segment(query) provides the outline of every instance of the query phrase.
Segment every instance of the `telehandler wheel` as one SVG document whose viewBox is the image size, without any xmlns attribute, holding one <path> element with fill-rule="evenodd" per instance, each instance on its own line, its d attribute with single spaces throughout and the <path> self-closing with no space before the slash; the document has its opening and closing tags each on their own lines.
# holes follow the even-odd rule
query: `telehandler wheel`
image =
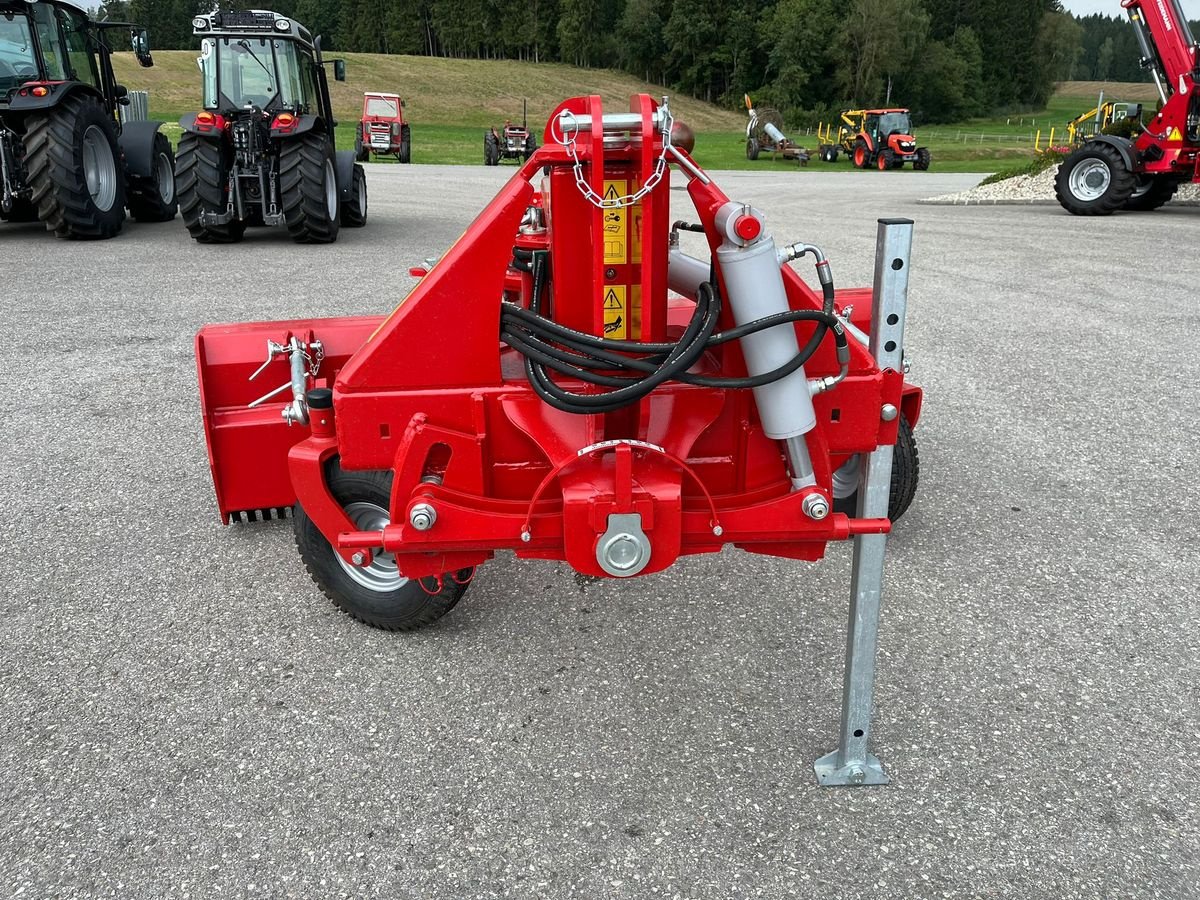
<svg viewBox="0 0 1200 900">
<path fill-rule="evenodd" d="M 893 151 L 889 149 L 885 149 L 880 152 L 876 158 L 876 166 L 879 171 L 888 171 L 897 167 Z"/>
<path fill-rule="evenodd" d="M 245 222 L 234 220 L 222 225 L 201 224 L 202 212 L 224 213 L 228 205 L 228 187 L 229 169 L 223 158 L 223 148 L 219 142 L 203 138 L 190 132 L 184 132 L 179 143 L 176 161 L 175 184 L 181 216 L 191 237 L 201 243 L 237 243 L 244 237 Z"/>
<path fill-rule="evenodd" d="M 342 226 L 347 227 L 361 227 L 366 224 L 367 214 L 367 190 L 365 173 L 361 165 L 355 164 L 353 168 L 349 201 L 342 206 Z"/>
<path fill-rule="evenodd" d="M 279 162 L 279 186 L 285 222 L 294 241 L 298 243 L 331 243 L 336 241 L 339 228 L 339 192 L 336 177 L 331 141 L 322 133 L 308 132 L 283 142 Z"/>
<path fill-rule="evenodd" d="M 903 414 L 900 419 L 898 435 L 893 454 L 888 516 L 893 522 L 899 519 L 909 508 L 915 496 L 919 480 L 919 456 L 912 428 Z M 855 457 L 835 473 L 834 488 L 836 494 L 839 481 L 846 484 L 857 485 L 860 457 Z M 854 515 L 857 510 L 857 487 L 851 494 L 834 498 L 834 511 Z"/>
<path fill-rule="evenodd" d="M 142 222 L 164 222 L 174 219 L 178 208 L 175 180 L 175 158 L 169 139 L 161 133 L 155 133 L 152 151 L 152 176 L 129 195 L 129 209 L 135 219 Z"/>
<path fill-rule="evenodd" d="M 747 140 L 746 147 L 746 156 L 748 160 L 753 161 L 757 160 L 760 152 L 760 146 L 758 142 L 755 138 L 752 137 Z"/>
<path fill-rule="evenodd" d="M 923 147 L 916 150 L 917 158 L 913 164 L 913 170 L 924 171 L 929 170 L 931 161 L 931 152 L 926 148 Z"/>
<path fill-rule="evenodd" d="M 111 238 L 120 232 L 125 216 L 125 186 L 115 124 L 97 100 L 88 95 L 73 94 L 46 113 L 32 114 L 28 117 L 25 141 L 28 180 L 32 187 L 32 200 L 43 223 L 59 237 L 75 239 L 96 239 Z"/>
<path fill-rule="evenodd" d="M 1143 176 L 1125 206 L 1126 211 L 1152 211 L 1158 209 L 1173 198 L 1179 186 L 1179 182 L 1173 178 L 1158 176 Z"/>
<path fill-rule="evenodd" d="M 302 559 L 311 577 L 321 590 L 338 608 L 367 625 L 390 631 L 409 631 L 433 622 L 449 612 L 463 596 L 469 584 L 470 570 L 443 575 L 438 585 L 437 579 L 411 580 L 399 574 L 393 554 L 377 554 L 369 566 L 357 567 L 342 560 L 297 502 L 293 518 L 295 538 Z M 391 473 L 376 471 L 344 471 L 335 458 L 327 467 L 328 486 L 334 496 L 361 530 L 380 530 L 389 523 L 388 512 L 391 489 Z"/>
<path fill-rule="evenodd" d="M 1137 178 L 1128 168 L 1119 150 L 1110 144 L 1098 141 L 1090 141 L 1070 155 L 1060 164 L 1055 180 L 1056 196 L 1063 208 L 1074 215 L 1107 215 L 1126 206 L 1137 188 Z"/>
</svg>

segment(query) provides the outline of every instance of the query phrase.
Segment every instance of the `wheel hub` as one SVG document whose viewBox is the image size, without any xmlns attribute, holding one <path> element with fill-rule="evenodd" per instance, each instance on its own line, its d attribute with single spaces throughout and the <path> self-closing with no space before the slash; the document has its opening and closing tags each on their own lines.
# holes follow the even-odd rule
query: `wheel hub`
<svg viewBox="0 0 1200 900">
<path fill-rule="evenodd" d="M 400 574 L 393 553 L 376 553 L 368 566 L 356 566 L 347 562 L 339 555 L 335 554 L 335 558 L 344 570 L 355 582 L 369 590 L 380 593 L 391 593 L 404 585 L 410 580 Z M 390 523 L 387 510 L 371 502 L 357 501 L 348 504 L 344 509 L 359 531 L 380 531 Z"/>
<path fill-rule="evenodd" d="M 112 208 L 115 202 L 117 190 L 117 176 L 114 156 L 106 134 L 99 125 L 91 125 L 84 132 L 82 143 L 82 165 L 86 185 L 93 202 L 99 211 L 106 212 Z"/>
<path fill-rule="evenodd" d="M 1097 200 L 1105 194 L 1112 182 L 1112 174 L 1108 164 L 1103 160 L 1092 158 L 1081 161 L 1075 167 L 1070 174 L 1070 185 L 1072 193 L 1080 200 L 1088 201 Z"/>
</svg>

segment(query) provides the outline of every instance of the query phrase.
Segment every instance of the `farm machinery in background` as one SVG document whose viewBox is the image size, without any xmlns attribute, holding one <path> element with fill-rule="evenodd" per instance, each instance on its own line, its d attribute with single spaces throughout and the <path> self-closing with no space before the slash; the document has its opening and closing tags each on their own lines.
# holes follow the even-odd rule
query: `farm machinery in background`
<svg viewBox="0 0 1200 900">
<path fill-rule="evenodd" d="M 836 162 L 840 154 L 845 153 L 858 169 L 875 168 L 881 171 L 902 168 L 905 163 L 911 163 L 914 170 L 924 171 L 930 168 L 931 154 L 927 148 L 916 146 L 909 109 L 894 108 L 890 109 L 844 110 L 835 135 L 831 124 L 818 131 L 820 158 L 826 162 Z"/>
<path fill-rule="evenodd" d="M 275 518 L 290 511 L 301 558 L 322 592 L 347 614 L 382 629 L 409 630 L 439 619 L 464 597 L 479 566 L 503 551 L 525 560 L 562 560 L 585 576 L 624 578 L 664 571 L 683 556 L 718 552 L 726 545 L 786 559 L 818 560 L 830 541 L 855 540 L 840 747 L 815 765 L 821 784 L 881 784 L 888 779 L 868 749 L 875 640 L 886 534 L 914 497 L 918 472 L 913 430 L 921 411 L 921 390 L 905 382 L 904 327 L 912 221 L 879 220 L 874 288 L 835 290 L 831 261 L 814 243 L 776 241 L 761 209 L 726 196 L 680 145 L 667 102 L 636 94 L 628 112 L 604 112 L 599 96 L 570 99 L 553 112 L 540 147 L 435 264 L 390 315 L 206 326 L 195 338 L 204 429 L 222 522 Z M 695 212 L 691 222 L 672 211 L 672 174 L 682 175 Z M 813 260 L 815 289 L 788 263 Z"/>
<path fill-rule="evenodd" d="M 127 88 L 115 81 L 108 36 L 124 33 L 142 67 L 153 66 L 146 30 L 128 23 L 94 21 L 73 4 L 51 0 L 28 2 L 0 1 L 0 218 L 13 222 L 40 221 L 60 238 L 108 239 L 121 231 L 127 207 L 137 221 L 163 222 L 175 217 L 174 158 L 169 140 L 159 132 L 159 121 L 120 122 L 117 107 L 129 104 Z"/>
<path fill-rule="evenodd" d="M 191 237 L 202 243 L 240 242 L 248 225 L 284 225 L 297 243 L 328 243 L 337 239 L 339 226 L 358 227 L 366 224 L 367 194 L 364 170 L 351 151 L 335 151 L 335 125 L 320 44 L 303 25 L 276 13 L 257 10 L 205 14 L 193 18 L 193 33 L 200 39 L 203 111 L 183 117 L 176 170 L 180 212 Z M 344 61 L 333 60 L 335 79 L 344 80 Z"/>
<path fill-rule="evenodd" d="M 1142 105 L 1138 103 L 1122 103 L 1105 100 L 1102 91 L 1096 107 L 1079 115 L 1067 123 L 1068 145 L 1074 147 L 1078 146 L 1104 132 L 1117 123 L 1129 120 L 1140 120 L 1142 112 Z"/>
<path fill-rule="evenodd" d="M 1197 46 L 1179 0 L 1157 0 L 1152 4 L 1136 0 L 1122 0 L 1140 49 L 1142 66 L 1150 70 L 1161 98 L 1161 109 L 1140 124 L 1140 132 L 1133 138 L 1101 133 L 1090 138 L 1061 162 L 1055 178 L 1056 195 L 1063 208 L 1075 215 L 1107 215 L 1118 210 L 1147 211 L 1159 208 L 1173 197 L 1181 183 L 1200 181 L 1200 103 L 1197 99 Z"/>
<path fill-rule="evenodd" d="M 802 166 L 806 166 L 810 158 L 809 152 L 792 141 L 782 132 L 783 120 L 779 110 L 772 108 L 756 109 L 750 97 L 747 93 L 743 98 L 749 117 L 746 130 L 746 158 L 751 161 L 757 160 L 763 152 L 787 159 L 795 160 Z"/>
<path fill-rule="evenodd" d="M 411 162 L 411 130 L 404 117 L 405 103 L 399 95 L 390 93 L 368 92 L 364 94 L 362 115 L 359 121 L 355 141 L 355 159 L 360 162 L 368 161 L 372 154 L 395 156 L 398 163 L 407 164 Z"/>
<path fill-rule="evenodd" d="M 537 149 L 537 142 L 527 123 L 527 101 L 523 100 L 522 121 L 520 126 L 514 125 L 510 120 L 506 120 L 501 130 L 490 128 L 484 134 L 484 165 L 489 166 L 496 166 L 503 160 L 513 159 L 523 163 L 529 159 Z"/>
</svg>

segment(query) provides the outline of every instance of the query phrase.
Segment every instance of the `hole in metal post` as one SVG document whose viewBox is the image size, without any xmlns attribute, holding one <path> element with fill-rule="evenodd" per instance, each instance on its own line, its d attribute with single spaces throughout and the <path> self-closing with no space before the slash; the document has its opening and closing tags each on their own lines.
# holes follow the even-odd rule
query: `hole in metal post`
<svg viewBox="0 0 1200 900">
<path fill-rule="evenodd" d="M 897 345 L 895 341 L 887 341 L 884 346 L 885 350 L 890 353 L 895 351 Z"/>
<path fill-rule="evenodd" d="M 898 271 L 904 267 L 904 261 L 899 258 L 895 258 L 891 264 L 892 269 Z"/>
<path fill-rule="evenodd" d="M 894 313 L 889 315 L 888 315 L 886 320 L 888 325 L 894 325 L 898 324 L 899 320 L 899 316 Z"/>
<path fill-rule="evenodd" d="M 853 737 L 857 738 L 863 737 L 864 733 L 863 729 L 856 729 L 853 733 Z"/>
</svg>

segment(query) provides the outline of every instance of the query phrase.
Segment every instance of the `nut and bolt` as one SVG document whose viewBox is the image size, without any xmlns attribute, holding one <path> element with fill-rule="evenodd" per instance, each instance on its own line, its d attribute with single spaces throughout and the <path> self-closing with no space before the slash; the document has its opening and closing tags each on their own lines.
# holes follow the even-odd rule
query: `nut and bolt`
<svg viewBox="0 0 1200 900">
<path fill-rule="evenodd" d="M 531 532 L 527 530 L 523 530 L 520 535 L 521 540 L 526 543 L 530 542 L 532 537 Z"/>
<path fill-rule="evenodd" d="M 813 493 L 806 497 L 802 503 L 802 510 L 805 515 L 814 521 L 818 521 L 822 520 L 828 516 L 830 511 L 830 507 L 828 502 L 824 496 L 818 493 Z"/>
<path fill-rule="evenodd" d="M 890 422 L 896 419 L 899 412 L 896 406 L 892 404 L 884 404 L 881 409 L 881 419 L 886 422 Z"/>
<path fill-rule="evenodd" d="M 411 509 L 409 520 L 412 527 L 419 531 L 426 531 L 432 528 L 436 521 L 437 517 L 436 510 L 429 503 L 418 503 Z"/>
<path fill-rule="evenodd" d="M 723 527 L 719 525 L 714 525 L 712 528 L 712 534 L 717 537 L 721 537 L 723 534 Z"/>
<path fill-rule="evenodd" d="M 848 774 L 848 782 L 854 785 L 862 785 L 866 779 L 866 774 L 864 769 L 860 766 L 856 766 L 852 766 Z"/>
<path fill-rule="evenodd" d="M 366 557 L 362 551 L 357 551 L 352 554 L 351 560 L 354 565 L 359 566 L 365 565 Z"/>
</svg>

